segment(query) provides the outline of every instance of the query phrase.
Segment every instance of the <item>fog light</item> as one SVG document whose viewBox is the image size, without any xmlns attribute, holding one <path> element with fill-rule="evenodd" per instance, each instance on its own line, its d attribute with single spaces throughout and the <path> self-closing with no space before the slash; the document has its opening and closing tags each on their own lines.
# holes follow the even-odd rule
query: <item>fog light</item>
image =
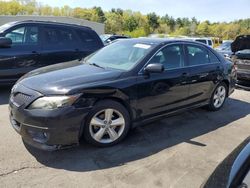
<svg viewBox="0 0 250 188">
<path fill-rule="evenodd" d="M 48 139 L 48 133 L 42 132 L 37 132 L 32 130 L 28 130 L 28 132 L 34 141 L 40 143 L 45 143 Z"/>
</svg>

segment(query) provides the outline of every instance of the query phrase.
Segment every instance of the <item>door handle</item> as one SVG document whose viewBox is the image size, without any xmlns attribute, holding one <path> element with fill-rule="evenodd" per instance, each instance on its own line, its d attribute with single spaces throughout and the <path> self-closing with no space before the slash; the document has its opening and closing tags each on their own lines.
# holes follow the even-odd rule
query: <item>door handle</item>
<svg viewBox="0 0 250 188">
<path fill-rule="evenodd" d="M 184 78 L 184 80 L 180 83 L 184 85 L 187 84 L 187 79 L 185 78 L 187 78 L 189 74 L 187 72 L 183 72 L 185 73 L 182 73 L 182 78 Z"/>
<path fill-rule="evenodd" d="M 36 51 L 33 51 L 30 53 L 38 55 L 40 54 Z"/>
<path fill-rule="evenodd" d="M 188 73 L 184 72 L 183 74 L 182 72 L 182 77 L 187 77 L 188 75 Z"/>
</svg>

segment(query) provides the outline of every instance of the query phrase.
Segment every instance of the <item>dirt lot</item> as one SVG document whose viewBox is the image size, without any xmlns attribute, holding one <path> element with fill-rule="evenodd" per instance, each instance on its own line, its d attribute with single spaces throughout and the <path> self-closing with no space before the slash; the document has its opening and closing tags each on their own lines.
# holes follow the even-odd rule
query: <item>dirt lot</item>
<svg viewBox="0 0 250 188">
<path fill-rule="evenodd" d="M 250 91 L 236 90 L 232 96 L 227 101 L 223 109 L 217 112 L 208 112 L 203 109 L 198 109 L 165 119 L 146 126 L 139 127 L 132 131 L 126 140 L 119 145 L 109 148 L 95 148 L 84 143 L 80 146 L 75 148 L 53 152 L 44 152 L 36 150 L 24 145 L 20 137 L 11 126 L 8 119 L 8 97 L 10 88 L 2 88 L 0 91 L 0 124 L 1 128 L 0 135 L 0 187 L 99 187 L 169 187 L 194 188 L 199 187 L 213 171 L 218 164 L 239 144 L 250 135 Z"/>
</svg>

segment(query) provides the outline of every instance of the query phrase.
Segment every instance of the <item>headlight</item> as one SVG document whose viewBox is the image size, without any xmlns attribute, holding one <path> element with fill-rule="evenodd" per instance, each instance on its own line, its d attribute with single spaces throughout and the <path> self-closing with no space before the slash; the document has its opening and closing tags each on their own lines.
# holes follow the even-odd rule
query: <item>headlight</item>
<svg viewBox="0 0 250 188">
<path fill-rule="evenodd" d="M 29 107 L 29 109 L 48 109 L 50 110 L 64 107 L 72 105 L 80 96 L 80 94 L 76 95 L 66 96 L 53 96 L 43 97 L 39 98 L 32 103 Z"/>
</svg>

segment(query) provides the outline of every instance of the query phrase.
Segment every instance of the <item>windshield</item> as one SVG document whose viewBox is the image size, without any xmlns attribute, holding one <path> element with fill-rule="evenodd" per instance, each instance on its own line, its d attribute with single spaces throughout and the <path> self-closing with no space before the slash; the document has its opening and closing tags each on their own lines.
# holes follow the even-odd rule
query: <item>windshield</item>
<svg viewBox="0 0 250 188">
<path fill-rule="evenodd" d="M 86 63 L 95 65 L 100 67 L 118 69 L 127 71 L 132 69 L 149 51 L 153 48 L 152 45 L 141 43 L 137 43 L 134 41 L 129 41 L 125 40 L 127 41 L 119 41 L 103 48 L 95 53 L 89 56 L 84 60 Z"/>
</svg>

